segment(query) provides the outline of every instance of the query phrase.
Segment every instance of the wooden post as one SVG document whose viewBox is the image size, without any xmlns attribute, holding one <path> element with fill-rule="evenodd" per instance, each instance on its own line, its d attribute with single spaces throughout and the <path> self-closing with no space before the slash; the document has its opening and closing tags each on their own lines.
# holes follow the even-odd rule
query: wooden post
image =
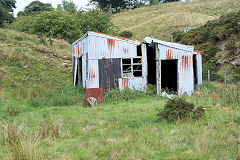
<svg viewBox="0 0 240 160">
<path fill-rule="evenodd" d="M 224 71 L 224 84 L 226 85 L 227 84 L 226 71 Z"/>
<path fill-rule="evenodd" d="M 208 80 L 210 83 L 210 71 L 208 69 Z"/>
</svg>

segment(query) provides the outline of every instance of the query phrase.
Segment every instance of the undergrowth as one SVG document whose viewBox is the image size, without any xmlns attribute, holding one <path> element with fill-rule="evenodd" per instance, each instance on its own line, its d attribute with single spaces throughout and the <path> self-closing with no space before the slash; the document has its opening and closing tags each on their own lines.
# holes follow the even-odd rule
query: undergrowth
<svg viewBox="0 0 240 160">
<path fill-rule="evenodd" d="M 29 100 L 29 104 L 34 107 L 43 106 L 67 106 L 77 104 L 84 104 L 85 102 L 85 93 L 83 87 L 74 87 L 70 86 L 72 87 L 67 87 L 63 89 L 60 89 L 52 91 L 35 98 L 33 98 Z"/>
<path fill-rule="evenodd" d="M 138 90 L 133 90 L 127 87 L 121 91 L 118 89 L 113 89 L 107 92 L 104 97 L 106 103 L 107 102 L 124 101 L 133 100 L 145 97 L 146 96 L 148 95 L 143 92 L 137 91 Z"/>
</svg>

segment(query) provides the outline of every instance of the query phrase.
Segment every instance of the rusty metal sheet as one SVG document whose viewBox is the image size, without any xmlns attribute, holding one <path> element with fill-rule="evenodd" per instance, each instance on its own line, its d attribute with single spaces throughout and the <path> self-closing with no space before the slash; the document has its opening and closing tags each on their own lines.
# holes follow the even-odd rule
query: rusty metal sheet
<svg viewBox="0 0 240 160">
<path fill-rule="evenodd" d="M 104 59 L 98 60 L 99 72 L 99 86 L 104 89 L 104 92 L 114 88 L 114 87 L 118 87 L 118 78 L 122 77 L 121 76 L 121 66 L 120 68 L 121 63 L 121 59 L 120 59 L 114 58 L 116 59 Z"/>
<path fill-rule="evenodd" d="M 147 59 L 147 49 L 146 44 L 141 44 L 142 54 L 142 72 L 143 78 L 142 87 L 142 91 L 146 91 L 147 89 L 147 83 L 148 85 L 147 78 L 148 74 Z"/>
<path fill-rule="evenodd" d="M 99 88 L 99 73 L 100 71 L 98 67 L 98 60 L 88 60 L 88 73 L 87 88 Z M 101 86 L 100 88 L 102 88 Z"/>
<path fill-rule="evenodd" d="M 143 82 L 143 78 L 141 77 L 128 77 L 124 78 L 119 78 L 118 81 L 119 85 L 119 89 L 122 90 L 127 87 L 128 87 L 132 89 L 134 89 L 140 91 L 144 91 L 142 87 Z"/>
<path fill-rule="evenodd" d="M 140 42 L 136 43 L 131 43 L 128 41 L 124 41 L 120 39 L 114 37 L 108 36 L 104 36 L 101 34 L 90 34 L 89 37 L 89 51 L 90 55 L 89 58 L 92 59 L 100 59 L 119 58 L 123 58 L 136 57 L 137 55 L 137 50 L 136 46 L 141 44 Z"/>
<path fill-rule="evenodd" d="M 177 70 L 178 76 L 178 94 L 181 94 L 186 93 L 189 95 L 191 95 L 193 93 L 194 89 L 194 84 L 193 65 L 193 48 L 192 46 L 188 46 L 176 44 L 171 44 L 170 42 L 164 43 L 162 44 L 162 41 L 160 41 L 161 43 L 158 44 L 158 49 L 159 55 L 158 59 L 161 60 L 172 60 L 177 59 L 178 61 Z M 158 63 L 159 65 L 162 63 Z M 159 79 L 161 76 L 160 74 Z M 159 66 L 160 68 L 162 67 L 160 66 Z"/>
<path fill-rule="evenodd" d="M 104 101 L 103 88 L 86 88 L 85 90 L 86 96 L 86 103 L 88 106 L 88 101 L 87 100 L 89 97 L 93 97 L 97 99 L 100 103 L 104 103 Z"/>
</svg>

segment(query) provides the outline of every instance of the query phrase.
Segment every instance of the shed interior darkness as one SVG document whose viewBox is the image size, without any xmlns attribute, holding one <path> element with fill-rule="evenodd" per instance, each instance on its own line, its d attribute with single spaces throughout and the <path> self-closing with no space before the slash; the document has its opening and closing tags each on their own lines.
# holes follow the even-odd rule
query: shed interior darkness
<svg viewBox="0 0 240 160">
<path fill-rule="evenodd" d="M 194 84 L 197 84 L 197 65 L 196 60 L 196 56 L 194 53 L 193 58 L 193 65 L 194 79 Z"/>
<path fill-rule="evenodd" d="M 154 48 L 149 45 L 147 45 L 147 58 L 148 74 L 148 78 L 147 76 L 148 84 L 150 84 L 155 85 L 156 83 L 156 67 L 155 52 L 155 48 Z"/>
<path fill-rule="evenodd" d="M 137 48 L 137 56 L 142 56 L 142 52 L 141 45 L 138 45 Z"/>
<path fill-rule="evenodd" d="M 177 64 L 178 60 L 161 60 L 161 86 L 163 90 L 166 89 L 170 90 L 171 91 L 177 92 Z"/>
</svg>

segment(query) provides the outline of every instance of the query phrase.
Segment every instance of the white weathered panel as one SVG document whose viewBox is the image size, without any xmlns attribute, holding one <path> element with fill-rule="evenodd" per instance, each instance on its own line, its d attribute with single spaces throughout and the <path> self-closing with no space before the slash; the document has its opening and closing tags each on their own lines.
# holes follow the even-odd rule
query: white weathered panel
<svg viewBox="0 0 240 160">
<path fill-rule="evenodd" d="M 197 83 L 198 85 L 202 84 L 202 55 L 201 54 L 197 54 L 196 56 L 196 60 L 197 64 L 196 62 L 197 76 Z"/>
<path fill-rule="evenodd" d="M 185 52 L 186 53 L 182 52 L 184 53 L 181 53 L 181 58 L 178 59 L 178 92 L 179 94 L 188 93 L 186 94 L 191 95 L 193 93 L 194 89 L 194 82 L 193 65 L 193 54 Z"/>
<path fill-rule="evenodd" d="M 193 52 L 181 49 L 176 47 L 174 48 L 167 46 L 159 44 L 158 43 L 159 52 L 160 56 L 159 57 L 160 60 L 166 60 L 177 59 L 178 61 L 178 94 L 183 94 L 184 92 L 188 94 L 189 95 L 191 95 L 194 89 L 194 83 L 193 78 L 194 80 L 193 73 Z"/>
<path fill-rule="evenodd" d="M 128 78 L 119 78 L 119 89 L 122 90 L 127 87 L 130 87 L 128 88 L 138 90 L 140 91 L 144 91 L 142 90 L 143 78 L 141 77 L 130 77 Z"/>
<path fill-rule="evenodd" d="M 143 80 L 142 85 L 143 91 L 146 91 L 147 87 L 147 82 L 148 84 L 147 79 L 148 74 L 147 59 L 147 49 L 146 44 L 142 44 L 141 46 L 142 52 L 142 68 Z"/>
<path fill-rule="evenodd" d="M 84 54 L 82 58 L 82 83 L 84 88 L 86 88 L 87 75 L 86 74 L 86 54 Z"/>
<path fill-rule="evenodd" d="M 119 58 L 125 58 L 136 57 L 137 55 L 137 45 L 135 44 L 129 43 L 126 41 L 122 41 L 112 37 L 102 37 L 98 35 L 93 35 L 89 37 L 89 51 L 90 55 L 89 58 L 92 59 L 100 59 Z"/>
<path fill-rule="evenodd" d="M 89 67 L 88 74 L 88 88 L 99 88 L 99 73 L 98 64 L 98 60 L 88 60 L 88 69 Z"/>
</svg>

